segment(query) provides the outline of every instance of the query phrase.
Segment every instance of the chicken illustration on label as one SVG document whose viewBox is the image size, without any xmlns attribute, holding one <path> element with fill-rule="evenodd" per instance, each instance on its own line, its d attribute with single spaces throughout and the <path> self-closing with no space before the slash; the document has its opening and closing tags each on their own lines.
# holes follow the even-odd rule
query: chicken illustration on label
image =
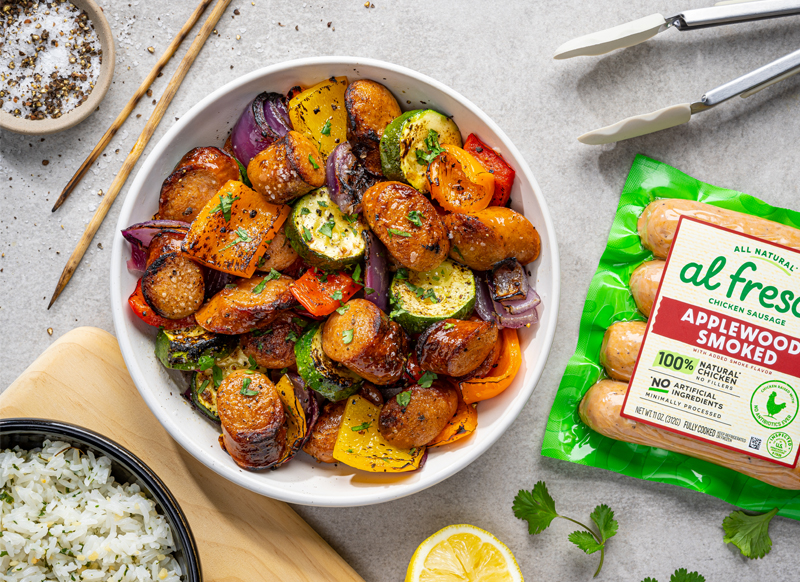
<svg viewBox="0 0 800 582">
<path fill-rule="evenodd" d="M 800 405 L 797 391 L 800 386 L 800 295 L 796 291 L 800 286 L 800 252 L 747 235 L 687 217 L 681 217 L 643 339 L 621 415 L 690 437 L 792 467 L 797 464 L 800 439 L 800 422 L 796 422 Z"/>
</svg>

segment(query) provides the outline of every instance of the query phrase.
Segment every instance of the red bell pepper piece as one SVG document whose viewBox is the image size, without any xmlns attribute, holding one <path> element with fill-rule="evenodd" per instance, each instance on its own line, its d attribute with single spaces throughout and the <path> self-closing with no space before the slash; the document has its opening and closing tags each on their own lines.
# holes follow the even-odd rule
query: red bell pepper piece
<svg viewBox="0 0 800 582">
<path fill-rule="evenodd" d="M 141 278 L 137 283 L 136 288 L 129 298 L 129 304 L 135 314 L 143 321 L 149 325 L 156 327 L 162 327 L 169 330 L 190 328 L 197 325 L 194 315 L 190 315 L 182 319 L 176 320 L 172 320 L 162 317 L 155 313 L 151 307 L 146 302 L 141 289 Z"/>
<path fill-rule="evenodd" d="M 409 383 L 414 384 L 418 383 L 420 379 L 424 374 L 424 372 L 420 367 L 415 353 L 412 353 L 408 358 L 404 367 L 403 376 Z"/>
<path fill-rule="evenodd" d="M 495 187 L 493 197 L 489 205 L 492 206 L 505 206 L 509 200 L 515 176 L 515 171 L 502 157 L 490 147 L 485 144 L 474 134 L 470 134 L 465 143 L 463 149 L 472 154 L 485 168 L 493 173 L 495 180 Z"/>
<path fill-rule="evenodd" d="M 342 271 L 325 274 L 316 269 L 309 269 L 291 286 L 291 292 L 301 305 L 313 316 L 326 316 L 348 301 L 362 286 L 354 282 L 351 276 Z"/>
</svg>

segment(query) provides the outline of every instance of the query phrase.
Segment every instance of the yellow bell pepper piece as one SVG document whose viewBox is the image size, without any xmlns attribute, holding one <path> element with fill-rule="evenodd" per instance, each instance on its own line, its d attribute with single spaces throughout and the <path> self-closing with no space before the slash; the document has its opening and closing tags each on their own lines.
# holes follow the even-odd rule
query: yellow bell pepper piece
<svg viewBox="0 0 800 582">
<path fill-rule="evenodd" d="M 319 152 L 326 157 L 330 155 L 334 148 L 347 140 L 347 112 L 345 106 L 345 93 L 348 83 L 347 77 L 332 77 L 313 86 L 292 98 L 289 103 L 288 111 L 294 130 L 300 132 L 319 145 Z"/>
<path fill-rule="evenodd" d="M 333 458 L 347 465 L 359 469 L 372 472 L 403 472 L 416 470 L 421 462 L 425 448 L 403 449 L 392 446 L 378 432 L 378 422 L 380 414 L 380 407 L 376 406 L 365 398 L 357 394 L 348 399 L 333 452 Z"/>
</svg>

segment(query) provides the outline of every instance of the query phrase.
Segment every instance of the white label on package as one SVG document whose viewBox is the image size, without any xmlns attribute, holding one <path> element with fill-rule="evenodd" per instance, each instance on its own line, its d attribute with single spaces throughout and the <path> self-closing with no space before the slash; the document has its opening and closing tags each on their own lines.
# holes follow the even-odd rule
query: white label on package
<svg viewBox="0 0 800 582">
<path fill-rule="evenodd" d="M 800 441 L 799 399 L 800 385 L 800 255 L 799 251 L 690 218 L 681 216 L 621 414 L 625 417 L 792 468 L 797 464 Z"/>
</svg>

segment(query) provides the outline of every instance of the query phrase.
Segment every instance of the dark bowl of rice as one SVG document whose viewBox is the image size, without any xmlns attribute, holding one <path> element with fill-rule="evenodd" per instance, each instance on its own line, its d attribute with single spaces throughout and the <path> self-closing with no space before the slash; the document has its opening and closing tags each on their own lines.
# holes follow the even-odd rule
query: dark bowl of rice
<svg viewBox="0 0 800 582">
<path fill-rule="evenodd" d="M 174 497 L 155 473 L 127 449 L 100 434 L 78 426 L 50 420 L 18 418 L 0 420 L 0 532 L 0 567 L 9 582 L 25 579 L 65 579 L 77 582 L 151 580 L 155 582 L 200 582 L 202 576 L 197 546 L 186 517 Z"/>
</svg>

